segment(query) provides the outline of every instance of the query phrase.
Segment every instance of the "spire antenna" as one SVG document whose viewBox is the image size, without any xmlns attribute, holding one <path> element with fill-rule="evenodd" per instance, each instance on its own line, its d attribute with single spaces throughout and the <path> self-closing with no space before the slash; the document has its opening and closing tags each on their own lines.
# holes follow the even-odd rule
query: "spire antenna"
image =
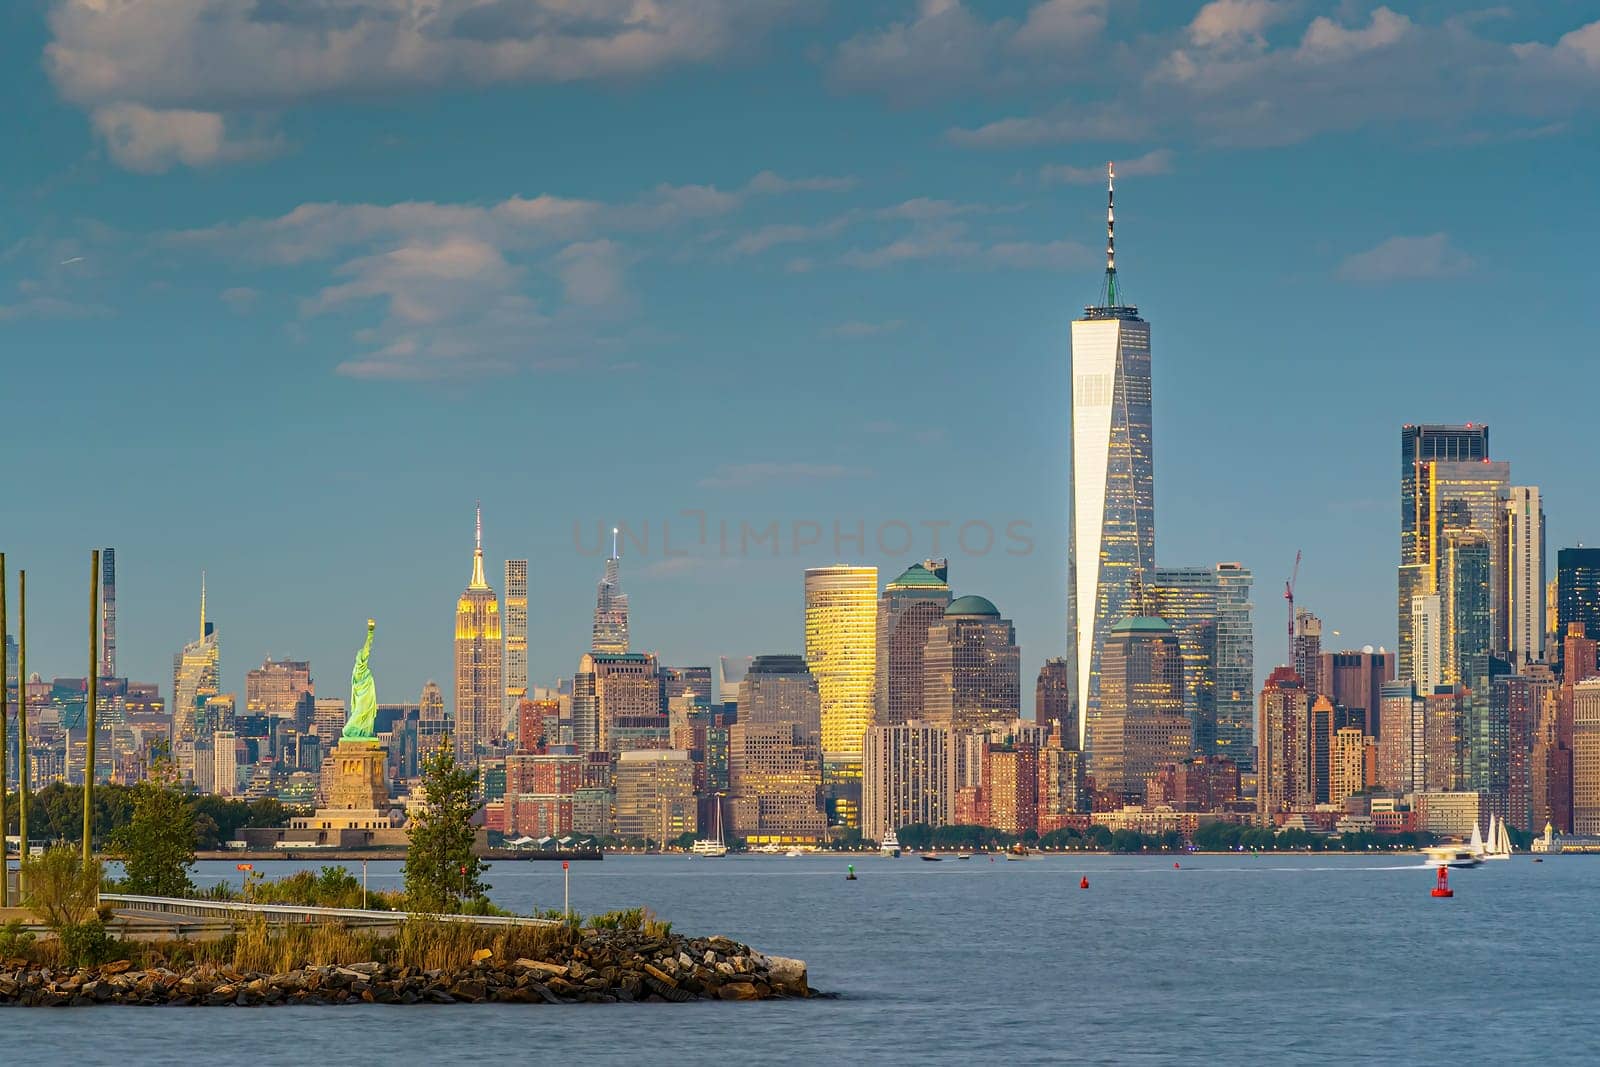
<svg viewBox="0 0 1600 1067">
<path fill-rule="evenodd" d="M 619 528 L 614 526 L 613 529 L 613 547 L 612 558 L 616 559 L 620 559 L 619 542 Z"/>
<path fill-rule="evenodd" d="M 475 550 L 481 552 L 481 536 L 482 532 L 481 511 L 481 500 L 475 503 L 475 512 L 476 516 L 475 529 Z"/>
<path fill-rule="evenodd" d="M 1116 286 L 1116 272 L 1114 242 L 1114 161 L 1107 161 L 1108 187 L 1107 230 L 1107 264 L 1106 268 L 1107 286 L 1107 306 L 1117 305 Z"/>
<path fill-rule="evenodd" d="M 203 568 L 202 573 L 202 585 L 200 601 L 200 616 L 199 637 L 202 641 L 206 635 L 206 572 Z"/>
</svg>

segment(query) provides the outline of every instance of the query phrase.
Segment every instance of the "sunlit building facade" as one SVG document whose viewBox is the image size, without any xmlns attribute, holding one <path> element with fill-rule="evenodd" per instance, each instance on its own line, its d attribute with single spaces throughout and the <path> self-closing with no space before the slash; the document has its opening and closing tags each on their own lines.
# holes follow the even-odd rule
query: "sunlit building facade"
<svg viewBox="0 0 1600 1067">
<path fill-rule="evenodd" d="M 1119 793 L 1127 803 L 1143 802 L 1146 782 L 1161 765 L 1189 761 L 1193 741 L 1190 721 L 1184 710 L 1182 656 L 1176 636 L 1164 619 L 1136 615 L 1118 622 L 1108 635 L 1104 660 L 1102 713 L 1091 728 L 1088 767 L 1099 791 Z"/>
<path fill-rule="evenodd" d="M 877 571 L 875 567 L 839 565 L 805 570 L 805 652 L 807 663 L 817 683 L 821 708 L 822 751 L 826 760 L 859 764 L 865 732 L 873 713 L 876 673 L 876 627 Z"/>
<path fill-rule="evenodd" d="M 1507 584 L 1508 651 L 1513 670 L 1520 671 L 1527 663 L 1545 661 L 1546 613 L 1546 587 L 1545 520 L 1539 487 L 1534 486 L 1513 486 L 1507 503 L 1506 558 L 1508 570 Z"/>
<path fill-rule="evenodd" d="M 967 595 L 952 601 L 940 618 L 930 626 L 923 656 L 924 684 L 923 708 L 927 720 L 956 729 L 978 729 L 993 721 L 1016 719 L 1020 713 L 1020 651 L 1011 621 L 1002 617 L 994 604 L 982 596 Z"/>
<path fill-rule="evenodd" d="M 1115 267 L 1111 203 L 1108 196 L 1107 270 L 1101 304 L 1085 308 L 1084 317 L 1071 323 L 1071 464 L 1068 576 L 1068 642 L 1084 739 L 1092 738 L 1100 712 L 1101 669 L 1104 644 L 1113 625 L 1136 611 L 1130 602 L 1139 583 L 1147 579 L 1155 558 L 1155 540 L 1150 327 L 1135 307 L 1124 303 Z"/>
<path fill-rule="evenodd" d="M 881 841 L 888 831 L 912 824 L 943 825 L 951 820 L 951 731 L 943 726 L 925 722 L 911 722 L 892 725 L 874 725 L 867 733 L 864 744 L 861 831 L 868 840 Z"/>
<path fill-rule="evenodd" d="M 503 620 L 504 722 L 509 726 L 515 726 L 517 708 L 528 692 L 528 560 L 506 560 L 504 569 L 505 585 Z"/>
<path fill-rule="evenodd" d="M 1436 532 L 1433 489 L 1434 462 L 1481 463 L 1489 456 L 1488 427 L 1482 424 L 1458 425 L 1407 425 L 1402 428 L 1400 472 L 1401 507 L 1400 562 L 1398 589 L 1398 677 L 1417 680 L 1413 662 L 1412 641 L 1413 598 L 1435 591 Z"/>
<path fill-rule="evenodd" d="M 1240 564 L 1224 562 L 1211 567 L 1155 567 L 1149 586 L 1149 611 L 1171 624 L 1183 655 L 1185 710 L 1192 721 L 1197 756 L 1226 756 L 1243 770 L 1253 769 L 1254 701 L 1253 627 L 1250 598 L 1253 575 Z"/>
<path fill-rule="evenodd" d="M 1260 710 L 1257 801 L 1258 814 L 1263 822 L 1270 822 L 1276 813 L 1310 809 L 1312 805 L 1308 754 L 1310 705 L 1304 682 L 1292 667 L 1280 666 L 1271 673 L 1260 693 L 1259 704 Z"/>
<path fill-rule="evenodd" d="M 220 692 L 220 645 L 214 626 L 207 618 L 205 578 L 202 574 L 199 623 L 199 634 L 196 640 L 186 644 L 174 658 L 174 670 L 171 739 L 175 744 L 180 741 L 194 741 L 199 733 L 205 701 Z M 183 768 L 193 780 L 192 768 Z"/>
<path fill-rule="evenodd" d="M 504 738 L 503 632 L 498 599 L 486 580 L 481 539 L 481 509 L 476 523 L 476 538 L 471 579 L 457 602 L 455 629 L 455 692 L 454 745 L 457 760 L 473 767 Z"/>
</svg>

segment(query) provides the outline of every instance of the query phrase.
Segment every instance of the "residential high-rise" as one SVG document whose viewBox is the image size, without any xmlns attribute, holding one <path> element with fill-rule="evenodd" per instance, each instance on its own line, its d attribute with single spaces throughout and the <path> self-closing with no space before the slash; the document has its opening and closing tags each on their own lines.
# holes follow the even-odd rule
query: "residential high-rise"
<svg viewBox="0 0 1600 1067">
<path fill-rule="evenodd" d="M 528 692 L 528 560 L 506 560 L 505 567 L 505 593 L 503 619 L 504 721 L 509 726 L 515 726 L 517 708 Z"/>
<path fill-rule="evenodd" d="M 698 806 L 695 791 L 695 766 L 688 753 L 680 750 L 639 750 L 621 753 L 612 772 L 615 789 L 615 833 L 627 839 L 669 842 L 686 833 L 698 831 Z M 573 823 L 579 823 L 575 810 Z"/>
<path fill-rule="evenodd" d="M 1425 701 L 1419 696 L 1417 688 L 1410 680 L 1402 679 L 1381 685 L 1379 718 L 1383 725 L 1383 733 L 1378 743 L 1376 779 L 1384 788 L 1402 793 L 1419 792 L 1423 787 L 1425 720 Z"/>
<path fill-rule="evenodd" d="M 1441 605 L 1446 634 L 1443 644 L 1443 682 L 1462 691 L 1460 738 L 1461 788 L 1471 791 L 1488 791 L 1491 772 L 1489 701 L 1491 643 L 1493 630 L 1493 557 L 1491 540 L 1479 531 L 1455 529 L 1444 531 L 1441 562 Z"/>
<path fill-rule="evenodd" d="M 864 735 L 872 717 L 876 669 L 876 618 L 877 574 L 876 567 L 838 565 L 805 570 L 805 652 L 808 665 L 817 682 L 821 706 L 822 748 L 825 760 L 859 764 Z"/>
<path fill-rule="evenodd" d="M 729 728 L 729 782 L 732 795 L 729 807 L 733 834 L 751 844 L 814 844 L 825 834 L 826 822 L 820 805 L 821 761 L 816 737 L 802 722 L 748 722 L 742 717 Z"/>
<path fill-rule="evenodd" d="M 246 673 L 245 708 L 247 714 L 257 714 L 280 718 L 290 718 L 298 713 L 308 695 L 314 695 L 315 690 L 308 661 L 274 660 L 268 657 L 260 667 Z"/>
<path fill-rule="evenodd" d="M 1572 805 L 1573 832 L 1582 835 L 1600 835 L 1600 678 L 1589 678 L 1573 686 Z"/>
<path fill-rule="evenodd" d="M 1518 671 L 1527 663 L 1545 660 L 1546 608 L 1545 520 L 1539 487 L 1513 486 L 1507 504 L 1507 604 L 1508 638 L 1506 645 L 1513 668 Z"/>
<path fill-rule="evenodd" d="M 1016 719 L 1020 714 L 1020 651 L 1011 621 L 1001 617 L 998 609 L 985 597 L 968 595 L 951 601 L 940 618 L 930 625 L 923 657 L 924 679 L 923 707 L 927 721 L 957 729 L 977 729 L 992 721 Z"/>
<path fill-rule="evenodd" d="M 1308 809 L 1312 805 L 1306 748 L 1309 738 L 1309 705 L 1305 685 L 1292 667 L 1280 666 L 1271 673 L 1260 694 L 1257 811 L 1263 822 L 1270 823 L 1276 813 Z"/>
<path fill-rule="evenodd" d="M 580 660 L 578 672 L 574 675 L 572 705 L 574 742 L 579 753 L 604 752 L 615 754 L 632 749 L 665 749 L 670 739 L 670 721 L 663 704 L 658 660 L 652 653 L 586 653 Z"/>
<path fill-rule="evenodd" d="M 1525 830 L 1537 829 L 1543 825 L 1533 823 L 1533 753 L 1538 740 L 1542 708 L 1547 701 L 1555 703 L 1557 682 L 1549 666 L 1541 661 L 1524 665 L 1519 673 L 1493 677 L 1491 681 L 1491 705 L 1506 724 L 1506 793 L 1505 816 L 1512 825 Z"/>
<path fill-rule="evenodd" d="M 115 548 L 105 546 L 101 553 L 101 635 L 99 673 L 100 678 L 118 678 L 116 664 L 116 639 Z"/>
<path fill-rule="evenodd" d="M 1400 558 L 1398 605 L 1398 669 L 1400 678 L 1414 678 L 1411 642 L 1412 598 L 1432 592 L 1435 555 L 1433 541 L 1435 527 L 1426 504 L 1431 497 L 1431 462 L 1482 462 L 1489 454 L 1487 425 L 1407 425 L 1402 428 L 1400 474 L 1401 503 Z"/>
<path fill-rule="evenodd" d="M 1219 563 L 1212 567 L 1155 567 L 1148 589 L 1149 612 L 1170 622 L 1177 637 L 1184 662 L 1184 698 L 1195 736 L 1197 756 L 1226 756 L 1245 769 L 1252 769 L 1254 702 L 1253 626 L 1251 616 L 1251 572 L 1238 563 Z"/>
<path fill-rule="evenodd" d="M 1556 582 L 1557 586 L 1556 633 L 1565 636 L 1573 623 L 1583 624 L 1588 638 L 1600 638 L 1600 548 L 1561 548 L 1558 553 Z"/>
<path fill-rule="evenodd" d="M 1071 323 L 1071 480 L 1069 488 L 1068 625 L 1069 655 L 1084 738 L 1094 736 L 1101 711 L 1102 650 L 1113 626 L 1134 611 L 1133 593 L 1155 563 L 1155 537 L 1150 328 L 1120 290 L 1114 255 L 1113 196 L 1108 179 L 1107 262 L 1102 300 Z"/>
<path fill-rule="evenodd" d="M 1369 648 L 1361 651 L 1324 652 L 1321 657 L 1319 674 L 1333 703 L 1344 710 L 1346 723 L 1359 725 L 1369 737 L 1382 738 L 1382 691 L 1385 684 L 1395 679 L 1395 656 L 1387 651 L 1374 651 Z"/>
<path fill-rule="evenodd" d="M 1338 805 L 1354 794 L 1360 792 L 1374 783 L 1370 774 L 1373 764 L 1370 752 L 1372 740 L 1357 727 L 1346 726 L 1335 731 L 1330 753 L 1329 802 Z"/>
<path fill-rule="evenodd" d="M 220 648 L 217 634 L 206 613 L 206 586 L 203 572 L 200 602 L 199 631 L 197 639 L 186 644 L 174 658 L 174 670 L 171 739 L 174 743 L 195 740 L 199 732 L 197 725 L 206 700 L 220 692 Z M 192 768 L 188 774 L 192 781 Z"/>
<path fill-rule="evenodd" d="M 950 774 L 950 731 L 945 727 L 925 722 L 894 724 L 869 727 L 864 744 L 861 831 L 868 840 L 881 841 L 888 831 L 912 824 L 945 825 L 951 819 Z"/>
<path fill-rule="evenodd" d="M 499 602 L 486 580 L 483 560 L 481 507 L 477 512 L 473 567 L 469 584 L 457 601 L 455 628 L 455 693 L 454 744 L 456 759 L 465 765 L 476 766 L 504 736 L 503 640 Z"/>
<path fill-rule="evenodd" d="M 1320 677 L 1322 620 L 1307 609 L 1301 608 L 1295 611 L 1292 647 L 1293 653 L 1293 667 L 1305 686 L 1309 699 L 1313 699 L 1324 691 L 1325 685 Z"/>
<path fill-rule="evenodd" d="M 606 560 L 603 578 L 598 585 L 594 615 L 591 650 L 597 653 L 615 654 L 628 653 L 630 645 L 628 596 L 620 588 L 620 548 L 618 530 L 614 527 L 612 553 Z"/>
<path fill-rule="evenodd" d="M 821 742 L 821 705 L 818 683 L 801 655 L 763 655 L 756 658 L 738 688 L 738 722 L 765 723 L 787 722 L 801 725 L 813 739 Z"/>
<path fill-rule="evenodd" d="M 943 560 L 929 560 L 921 564 L 914 564 L 885 587 L 878 601 L 877 630 L 877 662 L 874 722 L 889 725 L 922 719 L 924 698 L 923 655 L 930 626 L 941 618 L 952 598 Z"/>
<path fill-rule="evenodd" d="M 1075 695 L 1073 691 L 1069 661 L 1063 657 L 1046 659 L 1041 667 L 1036 682 L 1035 705 L 1035 719 L 1042 726 L 1056 733 L 1060 737 L 1062 748 L 1071 751 L 1079 751 L 1080 738 Z"/>
<path fill-rule="evenodd" d="M 1407 676 L 1414 680 L 1420 693 L 1429 693 L 1444 683 L 1444 654 L 1442 643 L 1445 637 L 1442 600 L 1437 592 L 1412 597 L 1411 632 L 1411 673 Z"/>
<path fill-rule="evenodd" d="M 1143 801 L 1147 779 L 1163 764 L 1186 762 L 1191 756 L 1193 740 L 1191 724 L 1184 710 L 1182 657 L 1177 638 L 1168 622 L 1155 617 L 1133 616 L 1116 623 L 1107 638 L 1102 661 L 1100 716 L 1091 726 L 1088 754 L 1089 772 L 1100 791 L 1119 793 L 1129 804 Z"/>
</svg>

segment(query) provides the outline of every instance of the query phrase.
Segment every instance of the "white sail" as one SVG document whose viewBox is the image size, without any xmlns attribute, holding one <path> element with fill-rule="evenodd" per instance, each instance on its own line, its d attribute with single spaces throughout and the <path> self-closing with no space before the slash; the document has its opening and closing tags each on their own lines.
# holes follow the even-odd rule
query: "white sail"
<svg viewBox="0 0 1600 1067">
<path fill-rule="evenodd" d="M 1473 854 L 1480 857 L 1485 854 L 1486 850 L 1483 838 L 1476 821 L 1472 828 L 1472 832 L 1468 847 Z"/>
</svg>

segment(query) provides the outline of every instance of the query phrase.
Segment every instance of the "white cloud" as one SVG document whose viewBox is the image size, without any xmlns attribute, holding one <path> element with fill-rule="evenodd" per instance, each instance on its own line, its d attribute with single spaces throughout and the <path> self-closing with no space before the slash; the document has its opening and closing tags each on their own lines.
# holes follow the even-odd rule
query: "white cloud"
<svg viewBox="0 0 1600 1067">
<path fill-rule="evenodd" d="M 263 157 L 279 151 L 283 145 L 280 139 L 229 139 L 224 117 L 214 112 L 179 109 L 154 109 L 131 103 L 119 103 L 96 108 L 93 114 L 93 125 L 116 162 L 127 169 L 142 173 L 162 173 L 176 164 L 198 167 Z"/>
<path fill-rule="evenodd" d="M 1400 236 L 1392 237 L 1367 250 L 1347 257 L 1337 271 L 1343 280 L 1358 282 L 1382 282 L 1396 280 L 1438 278 L 1458 275 L 1471 270 L 1475 265 L 1473 258 L 1452 245 L 1447 234 L 1441 233 L 1416 237 Z"/>
<path fill-rule="evenodd" d="M 607 239 L 570 244 L 558 254 L 556 259 L 566 299 L 573 304 L 593 307 L 615 303 L 621 297 L 623 286 L 623 254 L 619 244 Z"/>
<path fill-rule="evenodd" d="M 230 287 L 219 294 L 220 299 L 233 311 L 238 314 L 245 314 L 254 309 L 260 295 L 257 290 L 247 287 Z"/>
<path fill-rule="evenodd" d="M 176 164 L 195 166 L 259 155 L 269 140 L 235 153 L 221 137 L 225 115 L 267 112 L 326 96 L 388 96 L 398 91 L 512 83 L 642 78 L 669 68 L 708 62 L 752 47 L 774 25 L 805 6 L 797 0 L 290 0 L 54 0 L 49 13 L 51 40 L 45 49 L 45 66 L 63 97 L 94 112 L 96 124 L 113 124 L 113 159 L 131 169 L 154 173 Z M 166 116 L 158 126 L 146 118 L 129 127 L 128 106 Z"/>
<path fill-rule="evenodd" d="M 1371 13 L 1368 25 L 1363 28 L 1349 29 L 1322 15 L 1313 19 L 1302 38 L 1300 53 L 1303 57 L 1321 59 L 1336 59 L 1389 47 L 1401 41 L 1413 26 L 1409 18 L 1386 7 L 1379 7 Z"/>
<path fill-rule="evenodd" d="M 1201 48 L 1251 46 L 1258 47 L 1264 44 L 1263 33 L 1271 25 L 1289 15 L 1289 5 L 1275 0 L 1213 0 L 1200 9 L 1186 29 L 1190 43 Z"/>
<path fill-rule="evenodd" d="M 1096 185 L 1104 184 L 1107 177 L 1105 165 L 1091 166 L 1065 165 L 1046 165 L 1040 169 L 1039 178 L 1045 184 L 1073 184 Z M 1118 177 L 1128 177 L 1170 174 L 1174 153 L 1167 149 L 1157 149 L 1134 158 L 1115 161 L 1115 172 Z"/>
<path fill-rule="evenodd" d="M 857 183 L 854 177 L 839 177 L 819 176 L 796 178 L 787 178 L 770 171 L 761 171 L 746 185 L 749 191 L 765 194 L 795 192 L 841 192 L 853 189 Z"/>
<path fill-rule="evenodd" d="M 1100 36 L 1106 22 L 1106 0 L 1046 0 L 1032 5 L 1021 23 L 1007 17 L 988 22 L 957 0 L 922 0 L 914 17 L 856 35 L 838 45 L 829 73 L 831 81 L 840 88 L 880 93 L 900 103 L 918 102 L 976 87 L 1012 85 L 1039 72 L 1035 65 L 1017 66 L 1012 60 L 1025 56 L 1044 63 L 1047 78 L 1062 76 L 1064 60 Z"/>
<path fill-rule="evenodd" d="M 952 128 L 945 133 L 946 139 L 957 146 L 972 148 L 1018 148 L 1050 143 L 1067 143 L 1089 141 L 1130 141 L 1144 138 L 1149 128 L 1147 121 L 1108 107 L 1087 107 L 1052 116 L 1016 117 L 997 120 L 975 128 Z"/>
</svg>

